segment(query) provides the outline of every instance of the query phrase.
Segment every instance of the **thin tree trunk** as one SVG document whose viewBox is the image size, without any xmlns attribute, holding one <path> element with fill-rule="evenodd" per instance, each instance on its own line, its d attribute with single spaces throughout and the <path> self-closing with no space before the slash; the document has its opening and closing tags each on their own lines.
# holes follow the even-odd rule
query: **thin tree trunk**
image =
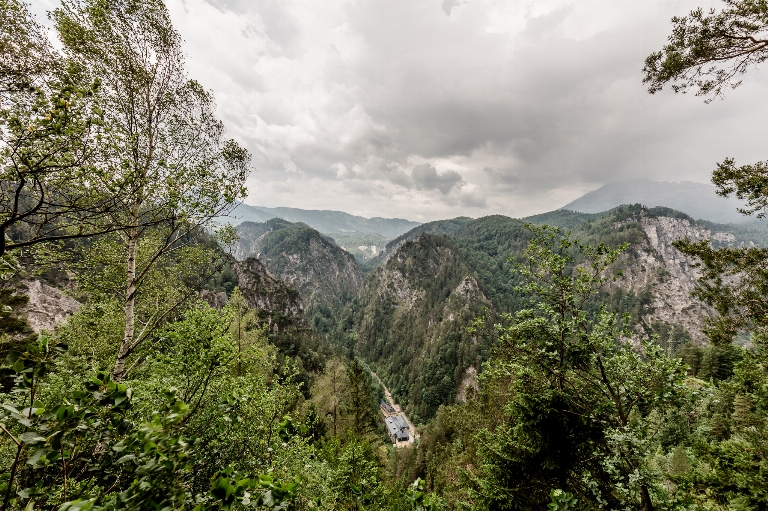
<svg viewBox="0 0 768 511">
<path fill-rule="evenodd" d="M 337 436 L 337 400 L 336 373 L 336 369 L 334 366 L 332 374 L 333 396 L 333 423 L 334 437 Z"/>
<path fill-rule="evenodd" d="M 653 505 L 646 485 L 644 484 L 640 486 L 641 503 L 642 507 L 642 511 L 653 511 Z"/>
<path fill-rule="evenodd" d="M 113 373 L 114 380 L 119 381 L 125 376 L 125 367 L 126 361 L 133 348 L 135 329 L 135 305 L 136 283 L 136 266 L 138 230 L 134 227 L 128 233 L 128 239 L 127 246 L 128 250 L 126 270 L 126 285 L 125 304 L 124 308 L 125 314 L 125 324 L 124 337 L 117 355 Z"/>
</svg>

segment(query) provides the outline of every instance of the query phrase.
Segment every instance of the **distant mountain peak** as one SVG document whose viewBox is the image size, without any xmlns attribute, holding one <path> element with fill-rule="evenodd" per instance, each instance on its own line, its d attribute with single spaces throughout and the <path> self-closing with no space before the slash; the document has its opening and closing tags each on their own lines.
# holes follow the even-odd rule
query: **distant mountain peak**
<svg viewBox="0 0 768 511">
<path fill-rule="evenodd" d="M 716 194 L 716 189 L 713 185 L 688 181 L 677 182 L 663 181 L 654 181 L 647 178 L 607 184 L 567 204 L 559 209 L 588 213 L 598 213 L 606 211 L 623 204 L 642 204 L 649 207 L 664 206 L 683 212 L 694 218 L 723 223 L 741 223 L 750 221 L 752 218 L 740 214 L 736 209 L 743 205 L 739 200 L 732 198 L 724 198 Z"/>
</svg>

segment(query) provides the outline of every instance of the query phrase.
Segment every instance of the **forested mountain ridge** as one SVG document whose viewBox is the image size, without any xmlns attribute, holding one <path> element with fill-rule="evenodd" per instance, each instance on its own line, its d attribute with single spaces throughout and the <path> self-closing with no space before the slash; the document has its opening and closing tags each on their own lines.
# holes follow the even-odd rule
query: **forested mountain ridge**
<svg viewBox="0 0 768 511">
<path fill-rule="evenodd" d="M 450 233 L 463 224 L 472 220 L 470 217 L 459 217 L 452 219 L 435 221 L 422 224 L 402 234 L 396 238 L 388 242 L 381 252 L 375 257 L 368 262 L 369 266 L 376 267 L 386 262 L 406 241 L 415 239 L 422 233 L 441 234 Z"/>
<path fill-rule="evenodd" d="M 234 251 L 235 256 L 241 259 L 248 256 L 257 257 L 274 277 L 297 289 L 301 295 L 311 322 L 320 331 L 330 331 L 344 306 L 357 295 L 363 281 L 362 270 L 353 256 L 340 247 L 330 238 L 304 224 L 290 222 L 276 218 L 263 223 L 245 222 L 238 226 L 239 240 Z"/>
<path fill-rule="evenodd" d="M 355 327 L 356 347 L 360 353 L 385 380 L 398 401 L 407 405 L 407 411 L 414 421 L 422 421 L 432 415 L 440 404 L 452 401 L 455 394 L 456 381 L 460 380 L 464 369 L 473 365 L 478 366 L 483 358 L 479 353 L 488 346 L 479 345 L 462 327 L 482 313 L 483 307 L 492 305 L 480 288 L 476 277 L 463 259 L 456 243 L 445 237 L 425 233 L 413 241 L 406 242 L 388 262 L 369 276 L 359 298 L 353 304 L 349 312 L 357 323 Z"/>
<path fill-rule="evenodd" d="M 453 402 L 468 382 L 468 372 L 478 371 L 490 348 L 489 340 L 467 334 L 466 329 L 474 318 L 486 312 L 493 316 L 521 309 L 528 299 L 515 289 L 520 283 L 519 276 L 512 271 L 531 237 L 524 221 L 501 216 L 491 216 L 474 220 L 462 218 L 425 224 L 393 241 L 387 249 L 394 254 L 367 277 L 358 298 L 348 311 L 347 330 L 355 332 L 355 345 L 418 422 L 433 415 L 440 404 Z M 691 260 L 671 245 L 678 239 L 711 240 L 714 246 L 751 247 L 755 243 L 727 231 L 729 226 L 698 222 L 679 212 L 666 208 L 647 208 L 636 205 L 622 207 L 600 214 L 586 214 L 558 211 L 524 220 L 545 224 L 559 224 L 572 229 L 574 237 L 591 244 L 603 242 L 614 248 L 623 243 L 630 244 L 612 268 L 622 270 L 623 276 L 603 289 L 602 298 L 613 310 L 630 315 L 633 330 L 638 339 L 657 335 L 662 346 L 671 351 L 678 350 L 687 342 L 703 343 L 702 318 L 712 314 L 713 310 L 690 296 L 700 275 Z"/>
</svg>

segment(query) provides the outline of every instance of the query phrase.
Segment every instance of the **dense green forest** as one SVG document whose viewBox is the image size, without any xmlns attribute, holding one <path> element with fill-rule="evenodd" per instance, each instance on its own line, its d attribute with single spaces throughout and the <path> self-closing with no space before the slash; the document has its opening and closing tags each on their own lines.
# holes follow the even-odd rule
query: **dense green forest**
<svg viewBox="0 0 768 511">
<path fill-rule="evenodd" d="M 66 0 L 49 14 L 59 43 L 54 47 L 23 1 L 0 0 L 0 493 L 0 510 L 343 509 L 768 510 L 768 323 L 765 230 L 759 222 L 732 227 L 697 221 L 673 209 L 626 205 L 598 215 L 559 211 L 520 220 L 505 217 L 459 218 L 423 224 L 389 243 L 369 264 L 367 277 L 351 255 L 308 226 L 276 219 L 235 229 L 216 224 L 244 199 L 251 155 L 225 134 L 212 94 L 186 74 L 182 41 L 161 0 Z M 669 44 L 646 60 L 645 75 L 652 93 L 667 85 L 715 98 L 735 86 L 734 76 L 766 58 L 758 35 L 765 32 L 768 6 L 764 1 L 728 0 L 723 11 L 698 11 L 674 21 Z M 768 203 L 766 162 L 740 166 L 728 158 L 712 174 L 719 193 L 746 200 L 744 213 L 764 217 Z M 402 448 L 391 445 L 378 405 L 386 395 L 380 377 L 418 427 L 418 440 Z M 35 327 L 28 307 L 36 286 L 45 285 L 52 301 L 76 303 L 53 328 Z M 235 257 L 246 240 L 258 254 Z"/>
</svg>

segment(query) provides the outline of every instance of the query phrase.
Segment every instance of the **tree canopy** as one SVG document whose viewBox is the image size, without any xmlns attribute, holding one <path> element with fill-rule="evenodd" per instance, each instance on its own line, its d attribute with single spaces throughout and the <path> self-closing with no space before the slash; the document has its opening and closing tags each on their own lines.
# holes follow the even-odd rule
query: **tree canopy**
<svg viewBox="0 0 768 511">
<path fill-rule="evenodd" d="M 644 81 L 652 94 L 661 90 L 669 83 L 674 91 L 684 93 L 695 88 L 697 95 L 705 97 L 707 101 L 720 97 L 741 84 L 741 76 L 751 68 L 768 60 L 768 2 L 764 0 L 723 0 L 724 8 L 706 10 L 699 8 L 684 16 L 672 18 L 672 31 L 667 45 L 647 57 L 644 69 Z"/>
</svg>

